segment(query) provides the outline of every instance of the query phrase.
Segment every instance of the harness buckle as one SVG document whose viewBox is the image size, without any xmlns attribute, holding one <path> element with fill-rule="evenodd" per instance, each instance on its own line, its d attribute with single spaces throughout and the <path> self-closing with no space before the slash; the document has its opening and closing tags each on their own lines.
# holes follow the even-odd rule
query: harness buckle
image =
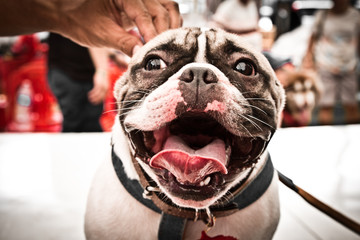
<svg viewBox="0 0 360 240">
<path fill-rule="evenodd" d="M 142 193 L 143 198 L 151 200 L 152 194 L 154 192 L 160 192 L 160 189 L 158 187 L 154 187 L 149 185 L 145 187 L 143 194 Z"/>
<path fill-rule="evenodd" d="M 199 218 L 199 213 L 198 209 L 195 209 L 195 216 L 193 221 L 196 222 Z"/>
<path fill-rule="evenodd" d="M 208 217 L 207 222 L 208 223 L 205 223 L 207 227 L 207 230 L 205 231 L 209 231 L 212 227 L 214 227 L 216 219 L 214 215 L 211 212 L 209 208 L 206 208 L 206 213 Z"/>
</svg>

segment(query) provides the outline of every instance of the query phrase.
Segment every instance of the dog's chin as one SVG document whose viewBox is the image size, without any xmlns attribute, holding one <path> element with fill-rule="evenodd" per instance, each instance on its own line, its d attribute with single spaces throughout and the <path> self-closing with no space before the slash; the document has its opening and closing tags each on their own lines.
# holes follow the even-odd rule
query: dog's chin
<svg viewBox="0 0 360 240">
<path fill-rule="evenodd" d="M 136 129 L 129 132 L 129 138 L 131 139 L 134 155 L 140 161 L 148 175 L 158 184 L 163 193 L 174 203 L 182 207 L 199 208 L 204 208 L 217 203 L 228 191 L 246 177 L 251 167 L 257 162 L 265 147 L 267 141 L 261 137 L 245 136 L 236 136 L 211 116 L 202 112 L 188 112 L 159 128 L 152 131 L 143 131 Z"/>
<path fill-rule="evenodd" d="M 226 204 L 231 197 L 226 195 L 230 189 L 236 185 L 242 181 L 240 180 L 246 179 L 247 175 L 250 171 L 250 168 L 245 169 L 239 174 L 232 176 L 235 178 L 232 182 L 222 183 L 223 184 L 215 183 L 222 177 L 216 174 L 208 176 L 208 179 L 211 179 L 209 184 L 206 186 L 198 186 L 182 184 L 175 179 L 167 181 L 155 174 L 155 178 L 160 187 L 167 197 L 175 204 L 181 207 L 199 209 L 203 209 L 211 206 L 218 205 Z"/>
</svg>

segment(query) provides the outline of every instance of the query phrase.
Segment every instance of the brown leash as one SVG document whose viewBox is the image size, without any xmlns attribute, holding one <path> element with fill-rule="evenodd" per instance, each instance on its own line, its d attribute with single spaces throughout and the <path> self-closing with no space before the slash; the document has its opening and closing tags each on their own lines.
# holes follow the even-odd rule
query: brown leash
<svg viewBox="0 0 360 240">
<path fill-rule="evenodd" d="M 278 171 L 279 180 L 285 185 L 294 191 L 298 194 L 306 201 L 313 206 L 330 217 L 336 221 L 354 232 L 359 235 L 360 235 L 360 224 L 349 218 L 343 214 L 324 203 L 310 194 L 293 183 L 293 181 Z"/>
</svg>

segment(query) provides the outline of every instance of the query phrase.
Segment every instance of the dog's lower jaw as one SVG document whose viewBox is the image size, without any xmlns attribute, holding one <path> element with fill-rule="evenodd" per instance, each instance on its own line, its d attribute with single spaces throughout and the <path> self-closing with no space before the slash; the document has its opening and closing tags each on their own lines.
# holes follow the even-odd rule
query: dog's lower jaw
<svg viewBox="0 0 360 240">
<path fill-rule="evenodd" d="M 215 195 L 201 201 L 193 199 L 185 199 L 175 196 L 160 183 L 157 175 L 153 173 L 151 169 L 148 165 L 141 161 L 139 161 L 140 166 L 144 169 L 147 174 L 154 180 L 159 187 L 162 193 L 167 197 L 176 205 L 180 207 L 187 208 L 197 209 L 197 210 L 209 208 L 211 206 L 215 204 L 218 205 L 226 204 L 232 196 L 227 196 L 227 194 L 231 195 L 229 190 L 237 185 L 244 179 L 247 177 L 251 170 L 250 168 L 246 169 L 241 173 L 239 175 L 235 180 L 224 189 Z M 255 166 L 255 168 L 260 168 L 265 162 L 265 157 L 267 153 L 265 152 Z M 251 181 L 254 176 L 250 175 L 248 180 Z"/>
</svg>

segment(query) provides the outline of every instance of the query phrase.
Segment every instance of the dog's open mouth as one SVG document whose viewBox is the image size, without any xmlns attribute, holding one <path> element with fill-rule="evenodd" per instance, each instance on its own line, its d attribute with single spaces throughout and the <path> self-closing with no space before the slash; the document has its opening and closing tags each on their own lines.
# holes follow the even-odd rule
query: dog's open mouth
<svg viewBox="0 0 360 240">
<path fill-rule="evenodd" d="M 130 136 L 137 155 L 145 162 L 150 165 L 157 176 L 160 183 L 174 195 L 186 199 L 191 199 L 196 201 L 200 201 L 213 196 L 220 191 L 224 189 L 226 185 L 234 180 L 244 169 L 255 163 L 265 147 L 266 141 L 259 137 L 245 137 L 235 136 L 213 118 L 207 114 L 202 112 L 187 112 L 163 127 L 154 131 L 145 131 L 134 130 L 130 132 Z"/>
</svg>

